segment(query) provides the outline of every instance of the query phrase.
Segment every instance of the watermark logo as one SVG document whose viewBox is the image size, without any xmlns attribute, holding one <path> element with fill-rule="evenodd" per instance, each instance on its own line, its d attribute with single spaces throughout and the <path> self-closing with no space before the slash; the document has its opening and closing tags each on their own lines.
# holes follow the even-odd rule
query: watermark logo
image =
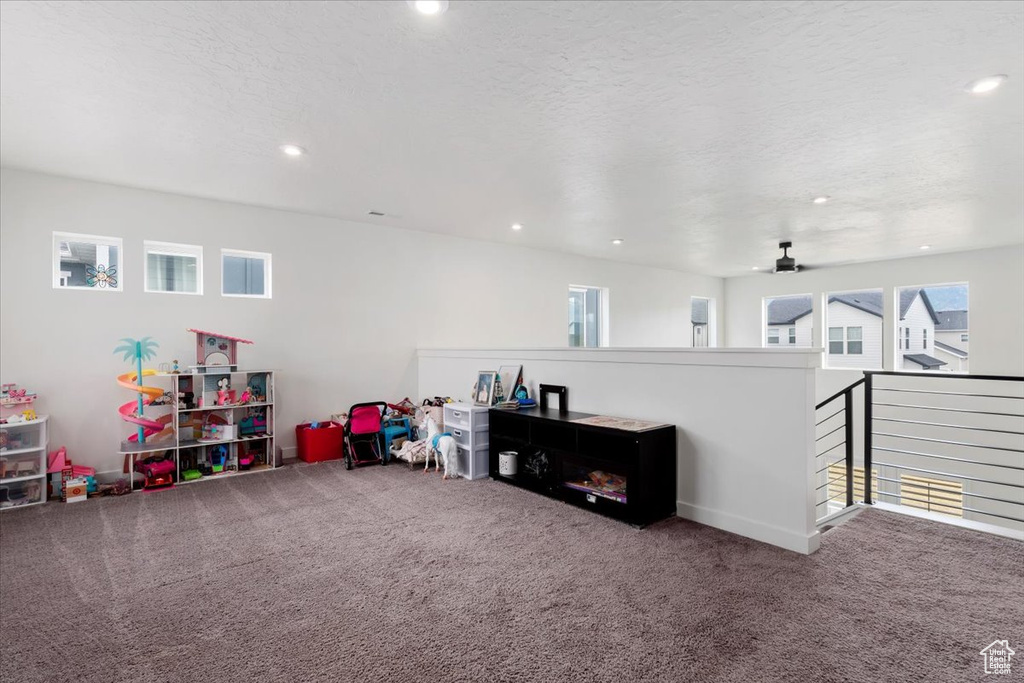
<svg viewBox="0 0 1024 683">
<path fill-rule="evenodd" d="M 996 640 L 979 652 L 984 659 L 984 674 L 1007 674 L 1011 673 L 1011 658 L 1016 654 L 1014 650 L 1010 648 L 1008 640 Z"/>
</svg>

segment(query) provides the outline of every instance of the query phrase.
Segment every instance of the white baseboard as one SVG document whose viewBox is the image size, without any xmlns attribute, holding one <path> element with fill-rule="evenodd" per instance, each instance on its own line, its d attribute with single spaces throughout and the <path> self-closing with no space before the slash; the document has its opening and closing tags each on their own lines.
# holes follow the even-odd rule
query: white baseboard
<svg viewBox="0 0 1024 683">
<path fill-rule="evenodd" d="M 920 518 L 1004 537 L 1024 542 L 1024 531 L 1016 530 L 987 523 L 973 520 L 967 520 L 911 507 L 880 502 L 876 502 L 869 507 Z"/>
<path fill-rule="evenodd" d="M 677 516 L 702 524 L 713 527 L 795 552 L 803 554 L 811 554 L 819 548 L 820 536 L 818 530 L 806 535 L 747 518 L 682 502 L 677 500 Z"/>
</svg>

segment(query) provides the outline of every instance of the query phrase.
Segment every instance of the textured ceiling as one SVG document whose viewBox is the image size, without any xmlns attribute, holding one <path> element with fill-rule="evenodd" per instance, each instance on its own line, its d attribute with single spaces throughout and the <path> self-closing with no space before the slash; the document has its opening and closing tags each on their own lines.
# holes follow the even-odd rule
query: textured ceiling
<svg viewBox="0 0 1024 683">
<path fill-rule="evenodd" d="M 1024 242 L 1024 2 L 453 2 L 442 17 L 419 16 L 403 2 L 228 3 L 224 2 L 3 2 L 0 11 L 0 159 L 4 165 L 149 188 L 722 275 L 738 275 L 772 263 L 779 238 L 793 238 L 799 262 L 826 264 L 917 254 L 922 243 L 942 251 Z M 983 98 L 962 92 L 965 82 L 998 72 L 1011 75 L 1005 87 Z M 277 149 L 282 142 L 303 145 L 311 154 L 288 160 Z M 809 200 L 822 193 L 834 199 L 820 207 Z"/>
</svg>

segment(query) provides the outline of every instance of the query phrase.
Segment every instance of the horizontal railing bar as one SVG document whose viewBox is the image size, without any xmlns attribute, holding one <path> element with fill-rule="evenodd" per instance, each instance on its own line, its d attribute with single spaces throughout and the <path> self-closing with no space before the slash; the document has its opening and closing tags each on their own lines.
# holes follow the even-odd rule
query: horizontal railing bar
<svg viewBox="0 0 1024 683">
<path fill-rule="evenodd" d="M 863 377 L 852 384 L 839 391 L 823 401 L 817 404 L 815 408 L 817 410 L 834 400 L 853 390 L 856 387 L 865 382 L 865 378 Z"/>
<path fill-rule="evenodd" d="M 816 471 L 815 474 L 819 474 L 824 471 L 837 464 L 845 464 L 845 458 L 839 459 L 827 464 L 822 468 Z M 842 443 L 836 446 L 843 445 Z"/>
<path fill-rule="evenodd" d="M 1006 430 L 958 425 L 911 420 L 881 417 L 872 417 L 876 421 L 881 421 L 928 426 L 934 426 L 985 432 L 999 433 L 1024 436 L 1024 432 L 1020 431 Z"/>
<path fill-rule="evenodd" d="M 840 414 L 844 412 L 845 407 L 838 411 L 818 422 L 817 422 L 815 426 L 819 426 L 833 417 Z"/>
<path fill-rule="evenodd" d="M 837 477 L 837 478 L 826 481 L 826 483 L 820 486 L 818 486 L 815 490 L 819 490 L 824 487 L 836 482 L 841 481 L 845 479 L 845 477 Z"/>
<path fill-rule="evenodd" d="M 1024 454 L 1024 449 L 1002 447 L 939 439 L 911 435 L 880 432 L 872 432 L 872 435 L 879 436 L 901 438 L 920 441 L 965 447 L 980 448 L 990 450 L 997 450 L 1007 452 Z"/>
<path fill-rule="evenodd" d="M 1018 518 L 961 506 L 947 505 L 940 504 L 934 504 L 938 507 L 944 507 L 959 510 L 962 512 L 968 512 L 1000 518 L 1016 522 L 1024 522 L 1024 518 Z M 881 495 L 903 499 L 902 495 L 889 492 L 879 491 L 878 494 Z M 916 506 L 904 505 L 905 507 L 909 507 L 920 510 L 925 509 Z M 925 510 L 942 514 L 949 514 L 936 510 Z"/>
<path fill-rule="evenodd" d="M 824 456 L 828 452 L 845 444 L 845 440 L 844 440 L 820 453 L 816 455 L 816 458 Z M 841 460 L 838 460 L 834 462 L 841 462 Z M 834 464 L 836 463 L 831 463 Z"/>
<path fill-rule="evenodd" d="M 949 456 L 940 455 L 882 447 L 874 447 L 874 450 L 897 453 L 928 457 L 974 465 L 990 466 L 1020 471 L 1024 471 L 1024 467 L 991 463 Z"/>
<path fill-rule="evenodd" d="M 1016 501 L 964 491 L 959 491 L 955 492 L 937 488 L 932 490 L 938 490 L 957 495 L 966 496 L 1014 505 L 1019 505 L 1024 506 L 1024 501 Z M 907 482 L 902 480 L 885 477 L 879 475 L 875 475 L 875 479 L 888 482 L 917 487 L 922 487 L 923 485 L 912 482 Z"/>
<path fill-rule="evenodd" d="M 995 412 L 954 408 L 927 406 L 909 404 L 887 403 L 873 402 L 872 405 L 877 406 L 899 407 L 952 412 L 989 415 L 996 416 L 1019 417 L 1024 417 L 1024 414 Z"/>
<path fill-rule="evenodd" d="M 998 398 L 1024 400 L 1024 396 L 1012 396 L 1000 395 L 982 394 L 963 392 L 934 391 L 930 390 L 906 389 L 891 387 L 876 387 L 873 388 L 877 391 L 887 391 L 905 393 L 911 393 L 958 396 L 973 397 Z"/>
<path fill-rule="evenodd" d="M 815 442 L 817 442 L 824 439 L 838 431 L 845 428 L 845 422 L 834 429 L 825 434 L 821 436 L 816 438 Z"/>
<path fill-rule="evenodd" d="M 962 480 L 1024 489 L 1024 485 L 995 481 L 964 475 L 956 474 L 948 472 L 919 468 L 891 463 L 875 462 L 874 464 L 878 466 L 894 467 L 892 468 L 943 476 L 953 477 Z M 889 450 L 876 448 L 875 450 Z M 901 451 L 892 451 L 896 453 Z"/>
<path fill-rule="evenodd" d="M 865 375 L 888 375 L 892 376 L 921 377 L 941 379 L 958 379 L 981 380 L 1004 381 L 1024 381 L 1024 376 L 977 375 L 977 374 L 964 375 L 952 374 L 928 374 L 917 372 L 883 371 L 882 370 L 864 371 Z"/>
</svg>

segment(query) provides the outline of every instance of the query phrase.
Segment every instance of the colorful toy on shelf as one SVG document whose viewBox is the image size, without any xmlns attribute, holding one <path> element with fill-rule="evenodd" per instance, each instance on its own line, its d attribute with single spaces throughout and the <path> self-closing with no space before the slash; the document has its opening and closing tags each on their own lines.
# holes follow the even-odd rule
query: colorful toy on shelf
<svg viewBox="0 0 1024 683">
<path fill-rule="evenodd" d="M 230 376 L 224 376 L 217 381 L 217 396 L 216 405 L 222 406 L 235 404 L 235 391 L 230 388 Z"/>
<path fill-rule="evenodd" d="M 122 420 L 137 425 L 137 433 L 129 437 L 130 442 L 144 444 L 147 437 L 158 434 L 165 429 L 165 423 L 170 421 L 171 415 L 164 416 L 164 422 L 147 419 L 143 416 L 144 406 L 152 403 L 163 396 L 164 392 L 161 388 L 143 386 L 142 377 L 157 374 L 155 370 L 142 368 L 142 361 L 151 359 L 155 354 L 154 349 L 159 345 L 148 337 L 138 340 L 125 338 L 121 341 L 126 342 L 115 349 L 114 353 L 123 353 L 125 361 L 136 364 L 136 370 L 117 376 L 118 385 L 138 393 L 137 402 L 130 401 L 122 405 L 119 409 Z"/>
<path fill-rule="evenodd" d="M 0 406 L 5 407 L 12 407 L 17 405 L 30 404 L 35 401 L 37 397 L 36 393 L 28 391 L 24 389 L 19 389 L 17 384 L 13 383 L 5 383 L 0 386 Z"/>
<path fill-rule="evenodd" d="M 228 460 L 228 451 L 226 447 L 221 444 L 210 449 L 211 468 L 214 473 L 220 473 L 224 471 Z"/>
<path fill-rule="evenodd" d="M 267 422 L 265 414 L 257 409 L 250 409 L 250 414 L 239 422 L 239 432 L 240 436 L 255 436 L 267 433 Z"/>
<path fill-rule="evenodd" d="M 197 352 L 196 368 L 199 372 L 220 371 L 230 372 L 237 369 L 237 343 L 252 344 L 254 343 L 250 340 L 191 328 L 187 330 L 196 334 Z"/>
<path fill-rule="evenodd" d="M 143 489 L 149 489 L 170 486 L 174 483 L 173 475 L 175 468 L 173 457 L 161 453 L 136 462 L 134 466 L 135 471 L 144 475 Z"/>
</svg>

